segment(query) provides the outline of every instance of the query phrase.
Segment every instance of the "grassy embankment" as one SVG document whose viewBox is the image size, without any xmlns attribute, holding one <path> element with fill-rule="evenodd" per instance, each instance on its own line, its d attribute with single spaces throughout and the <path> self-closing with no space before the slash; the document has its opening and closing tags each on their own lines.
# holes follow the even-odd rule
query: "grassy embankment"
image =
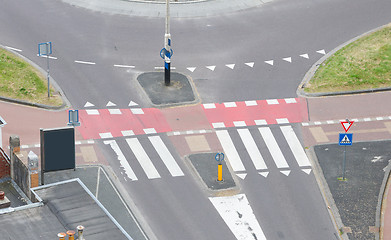
<svg viewBox="0 0 391 240">
<path fill-rule="evenodd" d="M 391 87 L 391 23 L 384 28 L 357 40 L 338 51 L 321 65 L 314 76 L 306 86 L 305 92 L 313 93 L 318 92 L 335 92 L 361 90 L 378 88 Z"/>
<path fill-rule="evenodd" d="M 47 92 L 47 83 L 46 76 L 44 76 L 36 69 L 19 57 L 5 50 L 0 48 L 0 96 L 27 101 L 27 102 L 43 104 L 53 106 L 61 106 L 63 102 L 61 98 L 51 86 L 50 93 L 51 97 L 48 99 Z"/>
</svg>

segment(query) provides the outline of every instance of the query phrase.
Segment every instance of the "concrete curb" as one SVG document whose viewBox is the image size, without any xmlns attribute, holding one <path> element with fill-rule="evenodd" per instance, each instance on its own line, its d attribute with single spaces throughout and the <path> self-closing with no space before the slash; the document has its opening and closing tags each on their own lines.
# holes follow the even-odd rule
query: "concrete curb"
<svg viewBox="0 0 391 240">
<path fill-rule="evenodd" d="M 361 38 L 388 26 L 390 24 L 386 24 L 358 36 L 340 45 L 325 55 L 315 63 L 305 75 L 296 92 L 298 96 L 305 97 L 319 97 L 330 96 L 347 95 L 367 93 L 371 93 L 383 91 L 387 91 L 391 90 L 391 87 L 384 88 L 380 88 L 361 90 L 352 91 L 332 92 L 309 93 L 303 91 L 308 83 L 313 77 L 320 65 L 339 50 L 351 43 Z"/>
<path fill-rule="evenodd" d="M 390 174 L 391 170 L 391 167 L 390 162 L 386 170 L 385 176 L 382 183 L 378 200 L 378 204 L 376 210 L 376 224 L 375 226 L 379 228 L 379 232 L 377 232 L 375 236 L 376 240 L 383 239 L 384 218 L 383 218 L 385 210 L 386 210 L 386 204 L 384 204 L 385 199 L 388 195 L 389 193 L 388 189 L 389 189 L 391 182 Z"/>
<path fill-rule="evenodd" d="M 14 103 L 41 108 L 48 110 L 52 110 L 59 111 L 64 110 L 71 106 L 71 105 L 65 94 L 54 79 L 50 76 L 50 81 L 52 85 L 55 89 L 60 95 L 62 99 L 63 103 L 61 106 L 57 107 L 38 103 L 34 103 L 23 100 L 16 99 L 0 96 L 0 100 L 9 102 Z M 0 48 L 12 53 L 21 58 L 40 72 L 44 75 L 46 75 L 46 71 L 39 66 L 35 63 L 26 57 L 22 55 L 15 51 L 13 51 L 9 49 L 2 45 L 0 45 Z"/>
</svg>

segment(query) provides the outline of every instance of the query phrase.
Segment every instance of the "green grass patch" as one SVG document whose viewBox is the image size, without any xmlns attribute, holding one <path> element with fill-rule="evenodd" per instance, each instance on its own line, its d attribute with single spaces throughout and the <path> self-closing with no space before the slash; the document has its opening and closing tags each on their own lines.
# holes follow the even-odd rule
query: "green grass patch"
<svg viewBox="0 0 391 240">
<path fill-rule="evenodd" d="M 44 76 L 36 69 L 19 57 L 10 52 L 0 48 L 0 96 L 36 103 L 44 104 L 52 106 L 61 106 L 63 102 L 61 98 L 55 90 L 51 86 L 50 93 L 51 97 L 48 99 L 47 92 L 47 83 L 46 76 Z"/>
<path fill-rule="evenodd" d="M 305 87 L 305 91 L 310 93 L 321 92 L 332 92 L 349 91 L 371 89 L 378 88 L 391 87 L 391 24 L 376 32 L 359 39 L 341 49 L 323 63 L 320 66 L 313 77 Z"/>
</svg>

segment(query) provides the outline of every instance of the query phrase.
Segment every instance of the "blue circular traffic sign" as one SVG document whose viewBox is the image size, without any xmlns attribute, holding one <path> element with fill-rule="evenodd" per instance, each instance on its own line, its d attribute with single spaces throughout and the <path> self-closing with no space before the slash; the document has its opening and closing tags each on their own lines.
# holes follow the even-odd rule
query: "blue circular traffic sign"
<svg viewBox="0 0 391 240">
<path fill-rule="evenodd" d="M 224 160 L 224 153 L 217 153 L 215 156 L 216 161 L 218 161 L 219 162 Z"/>
</svg>

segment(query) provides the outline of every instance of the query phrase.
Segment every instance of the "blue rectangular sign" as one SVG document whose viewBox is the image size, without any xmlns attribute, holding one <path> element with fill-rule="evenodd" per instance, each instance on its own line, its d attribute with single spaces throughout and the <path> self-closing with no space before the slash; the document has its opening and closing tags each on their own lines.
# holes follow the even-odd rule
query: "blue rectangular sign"
<svg viewBox="0 0 391 240">
<path fill-rule="evenodd" d="M 45 42 L 47 43 L 42 43 L 38 44 L 38 52 L 39 56 L 48 56 L 52 54 L 52 43 L 50 42 Z"/>
<path fill-rule="evenodd" d="M 340 133 L 339 136 L 339 145 L 344 146 L 348 146 L 352 145 L 352 143 L 353 133 Z"/>
</svg>

